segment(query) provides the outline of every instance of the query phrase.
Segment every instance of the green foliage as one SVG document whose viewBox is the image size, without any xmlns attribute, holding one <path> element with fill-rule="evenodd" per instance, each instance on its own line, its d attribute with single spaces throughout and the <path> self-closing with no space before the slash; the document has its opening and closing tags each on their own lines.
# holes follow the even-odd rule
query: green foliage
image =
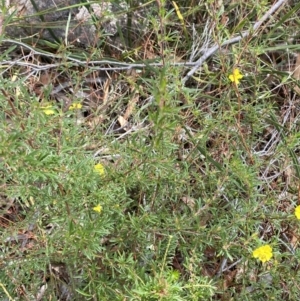
<svg viewBox="0 0 300 301">
<path fill-rule="evenodd" d="M 133 74 L 124 72 L 109 74 L 104 82 L 86 84 L 86 79 L 96 79 L 100 75 L 89 65 L 72 65 L 70 58 L 88 61 L 110 55 L 96 45 L 84 51 L 69 45 L 54 45 L 57 56 L 50 59 L 62 63 L 54 72 L 40 56 L 32 54 L 33 58 L 15 52 L 15 46 L 9 46 L 1 53 L 0 138 L 0 234 L 0 300 L 139 300 L 143 301 L 204 300 L 298 300 L 298 249 L 299 225 L 293 209 L 299 204 L 299 96 L 296 92 L 297 80 L 286 70 L 280 70 L 278 65 L 291 62 L 293 46 L 289 39 L 297 23 L 292 13 L 299 14 L 299 5 L 287 4 L 271 21 L 270 30 L 262 29 L 239 44 L 222 49 L 207 61 L 184 86 L 181 80 L 189 69 L 175 65 L 174 61 L 196 61 L 213 42 L 221 44 L 226 40 L 250 28 L 270 8 L 268 1 L 226 2 L 179 0 L 175 4 L 167 1 L 147 2 L 149 27 L 145 36 L 139 39 L 140 45 L 135 45 L 129 34 L 124 36 L 128 43 L 118 58 L 128 61 L 146 61 L 147 67 Z M 263 245 L 271 245 L 273 258 L 263 264 L 253 257 L 252 251 Z M 49 73 L 55 73 L 39 92 L 39 78 L 46 73 L 32 67 L 31 60 L 49 68 Z M 138 1 L 127 1 L 127 10 L 120 4 L 120 15 L 133 14 L 139 7 Z M 68 81 L 73 84 L 56 96 L 52 90 Z M 81 105 L 72 109 L 66 105 L 68 101 Z M 242 76 L 237 80 L 231 75 L 238 70 Z M 44 40 L 34 48 L 43 51 Z M 150 66 L 153 61 L 162 63 L 160 67 Z M 23 61 L 23 66 L 8 62 Z M 128 22 L 128 31 L 133 30 L 132 23 Z"/>
</svg>

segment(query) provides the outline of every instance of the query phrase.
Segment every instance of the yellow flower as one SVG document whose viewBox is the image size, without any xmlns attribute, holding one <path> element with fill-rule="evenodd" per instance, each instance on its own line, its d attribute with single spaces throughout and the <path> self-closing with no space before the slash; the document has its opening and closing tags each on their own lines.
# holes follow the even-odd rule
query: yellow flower
<svg viewBox="0 0 300 301">
<path fill-rule="evenodd" d="M 262 246 L 254 250 L 252 254 L 254 258 L 257 258 L 264 263 L 272 258 L 273 254 L 272 251 L 272 247 L 269 245 L 264 245 L 266 246 Z"/>
<path fill-rule="evenodd" d="M 54 111 L 53 106 L 49 105 L 45 106 L 40 108 L 43 110 L 44 114 L 48 115 L 52 115 L 55 114 L 55 109 Z"/>
<path fill-rule="evenodd" d="M 235 83 L 237 86 L 239 83 L 241 78 L 242 80 L 243 76 L 240 72 L 239 69 L 234 69 L 232 74 L 229 75 L 229 77 L 230 81 Z"/>
<path fill-rule="evenodd" d="M 72 104 L 71 105 L 69 108 L 69 110 L 74 110 L 81 109 L 82 108 L 82 104 L 80 103 L 76 103 L 76 102 Z"/>
<path fill-rule="evenodd" d="M 297 219 L 300 219 L 300 205 L 298 205 L 295 209 L 295 215 Z"/>
<path fill-rule="evenodd" d="M 98 213 L 101 213 L 103 208 L 102 207 L 99 203 L 97 206 L 93 207 L 93 210 Z"/>
<path fill-rule="evenodd" d="M 105 174 L 105 170 L 103 165 L 99 163 L 94 166 L 94 171 L 100 175 L 101 176 L 103 176 Z"/>
</svg>

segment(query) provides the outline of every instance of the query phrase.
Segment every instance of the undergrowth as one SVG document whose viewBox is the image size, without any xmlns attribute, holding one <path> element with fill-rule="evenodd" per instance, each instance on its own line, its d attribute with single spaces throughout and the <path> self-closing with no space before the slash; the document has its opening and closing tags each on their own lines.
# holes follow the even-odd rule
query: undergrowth
<svg viewBox="0 0 300 301">
<path fill-rule="evenodd" d="M 271 6 L 273 1 L 234 1 L 230 3 L 186 0 L 172 2 L 160 1 L 146 4 L 148 23 L 145 35 L 136 39 L 130 22 L 124 32 L 124 50 L 112 48 L 108 39 L 84 49 L 75 46 L 40 40 L 32 44 L 7 37 L 4 30 L 19 19 L 14 13 L 3 22 L 1 65 L 0 138 L 1 211 L 0 300 L 284 300 L 298 300 L 299 296 L 299 226 L 300 184 L 299 148 L 300 144 L 300 107 L 296 59 L 298 44 L 297 22 L 300 5 L 295 1 L 289 1 L 260 28 L 251 34 L 251 28 Z M 182 80 L 191 67 L 175 64 L 181 62 L 193 63 L 214 44 L 221 43 L 250 29 L 250 35 L 236 44 L 222 47 L 210 58 L 184 84 Z M 92 66 L 89 62 L 103 59 L 127 63 L 138 62 L 147 66 L 120 71 L 113 70 L 109 63 Z M 121 4 L 119 15 L 131 14 L 140 7 L 137 1 L 127 1 L 128 11 Z"/>
</svg>

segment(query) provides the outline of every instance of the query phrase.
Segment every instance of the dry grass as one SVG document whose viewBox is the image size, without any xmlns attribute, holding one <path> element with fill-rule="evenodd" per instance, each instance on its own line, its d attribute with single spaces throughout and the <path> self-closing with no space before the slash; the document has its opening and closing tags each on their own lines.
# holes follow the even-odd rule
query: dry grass
<svg viewBox="0 0 300 301">
<path fill-rule="evenodd" d="M 296 1 L 289 1 L 254 33 L 250 29 L 274 3 L 250 1 L 215 2 L 176 1 L 177 10 L 158 1 L 156 10 L 151 11 L 149 29 L 139 43 L 123 53 L 94 48 L 82 50 L 74 48 L 44 49 L 43 43 L 34 45 L 8 39 L 2 44 L 1 83 L 0 173 L 1 177 L 1 249 L 0 295 L 3 300 L 261 300 L 297 300 L 299 296 L 298 255 L 299 223 L 293 211 L 300 202 L 299 131 L 300 123 L 299 72 L 297 20 L 300 6 Z M 263 264 L 253 258 L 252 251 L 262 245 L 270 245 L 273 250 L 272 259 Z M 215 44 L 224 46 L 203 61 L 203 65 L 186 77 L 197 61 Z M 238 84 L 232 83 L 228 77 L 237 68 L 243 76 Z M 237 43 L 223 44 L 248 29 L 250 33 Z M 93 170 L 96 163 L 103 165 L 104 174 L 100 175 Z M 52 111 L 50 115 L 45 114 L 45 106 Z M 102 209 L 97 212 L 92 209 L 100 205 Z M 74 104 L 83 105 L 72 110 Z"/>
</svg>

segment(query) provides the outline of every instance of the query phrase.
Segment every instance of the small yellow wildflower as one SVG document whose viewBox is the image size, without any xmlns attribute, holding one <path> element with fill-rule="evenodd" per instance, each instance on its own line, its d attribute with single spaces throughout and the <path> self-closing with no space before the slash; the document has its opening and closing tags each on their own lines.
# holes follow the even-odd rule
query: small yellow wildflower
<svg viewBox="0 0 300 301">
<path fill-rule="evenodd" d="M 300 205 L 298 205 L 295 209 L 295 215 L 297 219 L 300 219 Z"/>
<path fill-rule="evenodd" d="M 82 104 L 80 103 L 76 103 L 76 102 L 72 104 L 71 105 L 69 108 L 69 110 L 74 110 L 81 109 L 82 108 Z"/>
<path fill-rule="evenodd" d="M 104 166 L 101 164 L 99 163 L 94 166 L 94 171 L 100 175 L 100 176 L 104 176 L 105 172 Z"/>
<path fill-rule="evenodd" d="M 272 258 L 273 254 L 272 251 L 272 247 L 269 245 L 264 245 L 266 246 L 262 246 L 254 250 L 252 254 L 254 258 L 257 258 L 264 263 Z"/>
<path fill-rule="evenodd" d="M 103 208 L 102 207 L 99 203 L 97 206 L 93 207 L 93 210 L 98 213 L 101 213 Z"/>
<path fill-rule="evenodd" d="M 242 80 L 243 76 L 240 72 L 239 69 L 234 69 L 232 74 L 229 75 L 229 77 L 230 81 L 235 83 L 237 86 L 239 83 L 241 78 Z"/>
<path fill-rule="evenodd" d="M 51 115 L 55 114 L 55 109 L 54 111 L 53 106 L 49 105 L 42 107 L 41 108 L 45 115 Z"/>
</svg>

